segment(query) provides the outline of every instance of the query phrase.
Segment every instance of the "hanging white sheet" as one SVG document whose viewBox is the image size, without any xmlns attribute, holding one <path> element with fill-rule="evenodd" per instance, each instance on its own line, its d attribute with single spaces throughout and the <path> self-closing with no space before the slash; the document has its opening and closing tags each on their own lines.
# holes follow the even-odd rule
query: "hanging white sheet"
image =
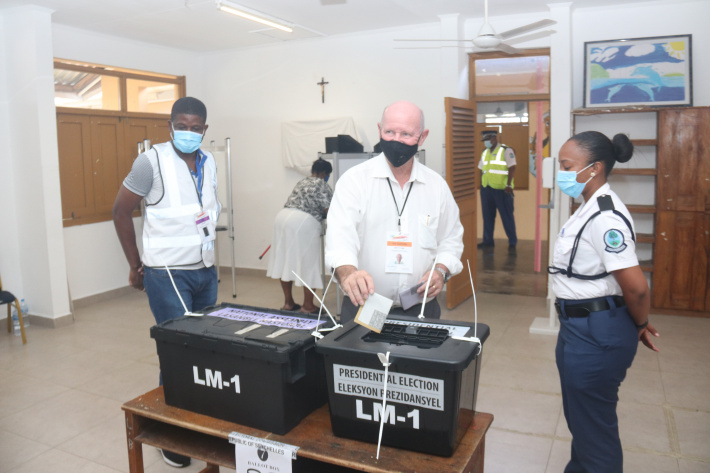
<svg viewBox="0 0 710 473">
<path fill-rule="evenodd" d="M 335 137 L 339 134 L 349 135 L 356 140 L 360 141 L 353 119 L 348 117 L 308 121 L 282 122 L 282 137 L 283 163 L 285 167 L 292 168 L 307 176 L 311 174 L 312 163 L 318 158 L 318 152 L 325 152 L 325 137 Z"/>
</svg>

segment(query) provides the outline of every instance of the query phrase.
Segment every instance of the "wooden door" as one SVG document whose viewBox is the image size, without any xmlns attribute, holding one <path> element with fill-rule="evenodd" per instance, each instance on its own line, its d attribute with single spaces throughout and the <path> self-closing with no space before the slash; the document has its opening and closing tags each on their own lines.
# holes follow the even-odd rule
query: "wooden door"
<svg viewBox="0 0 710 473">
<path fill-rule="evenodd" d="M 500 136 L 498 141 L 512 148 L 516 157 L 516 169 L 514 179 L 514 186 L 516 190 L 527 190 L 530 188 L 529 175 L 529 126 L 521 124 L 502 124 Z"/>
<path fill-rule="evenodd" d="M 701 311 L 707 310 L 706 305 L 708 278 L 708 260 L 706 250 L 707 239 L 705 230 L 710 229 L 707 225 L 706 213 L 698 212 L 664 211 L 657 212 L 657 231 L 655 240 L 652 303 L 655 308 Z"/>
<path fill-rule="evenodd" d="M 95 207 L 93 170 L 91 160 L 91 118 L 87 116 L 67 114 L 58 114 L 57 120 L 58 132 L 58 150 L 60 183 L 62 190 L 62 212 L 64 220 L 78 219 L 93 214 Z"/>
<path fill-rule="evenodd" d="M 660 111 L 658 115 L 658 161 L 657 206 L 658 210 L 704 212 L 710 191 L 710 107 L 700 107 L 683 110 L 670 110 Z"/>
<path fill-rule="evenodd" d="M 170 139 L 170 133 L 166 119 L 129 118 L 124 121 L 125 150 L 121 165 L 122 180 L 127 175 L 131 168 L 133 162 L 138 154 L 138 142 L 143 143 L 146 139 L 150 140 L 152 145 L 169 141 Z"/>
<path fill-rule="evenodd" d="M 477 240 L 476 216 L 477 202 L 477 187 L 476 177 L 477 161 L 475 151 L 475 133 L 474 126 L 476 121 L 475 102 L 447 97 L 445 101 L 446 119 L 446 178 L 460 212 L 460 219 L 464 229 L 464 248 L 462 258 L 464 268 L 462 272 L 449 281 L 447 287 L 447 308 L 452 309 L 472 295 L 467 264 L 468 260 L 475 282 L 476 278 L 477 258 L 476 244 Z"/>
<path fill-rule="evenodd" d="M 710 162 L 708 155 L 710 148 L 710 107 L 700 107 L 681 110 L 659 110 L 658 127 L 658 161 L 656 235 L 654 247 L 654 264 L 652 305 L 656 308 L 706 311 L 710 310 L 710 266 L 709 262 L 710 240 Z"/>
<path fill-rule="evenodd" d="M 124 132 L 120 117 L 93 117 L 91 121 L 92 127 L 92 162 L 95 204 L 97 213 L 110 213 L 120 185 L 123 179 L 120 175 L 120 162 L 124 155 Z"/>
</svg>

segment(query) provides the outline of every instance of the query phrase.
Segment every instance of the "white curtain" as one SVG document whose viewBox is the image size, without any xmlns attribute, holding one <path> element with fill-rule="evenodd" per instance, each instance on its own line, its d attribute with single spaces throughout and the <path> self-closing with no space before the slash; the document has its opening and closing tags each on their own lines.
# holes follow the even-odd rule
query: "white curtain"
<svg viewBox="0 0 710 473">
<path fill-rule="evenodd" d="M 355 127 L 354 120 L 350 117 L 337 118 L 309 121 L 295 121 L 282 123 L 282 135 L 283 163 L 285 167 L 292 168 L 307 176 L 311 174 L 312 163 L 318 158 L 318 152 L 325 152 L 325 137 L 335 137 L 339 134 L 349 135 L 359 142 L 360 140 Z"/>
</svg>

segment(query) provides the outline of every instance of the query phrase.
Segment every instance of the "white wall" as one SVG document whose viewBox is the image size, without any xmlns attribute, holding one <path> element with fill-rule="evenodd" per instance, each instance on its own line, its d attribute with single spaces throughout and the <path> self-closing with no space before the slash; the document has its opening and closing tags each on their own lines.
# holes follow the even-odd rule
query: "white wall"
<svg viewBox="0 0 710 473">
<path fill-rule="evenodd" d="M 54 47 L 53 51 L 54 57 L 155 72 L 186 76 L 187 94 L 201 97 L 201 77 L 199 65 L 199 56 L 194 53 L 134 41 L 130 41 L 58 25 L 53 25 L 52 30 Z M 111 221 L 100 223 L 68 227 L 63 230 L 68 280 L 72 299 L 78 299 L 122 287 L 127 285 L 129 269 Z M 135 218 L 136 233 L 140 235 L 142 227 L 141 218 Z M 207 103 L 208 111 L 211 104 Z"/>
<path fill-rule="evenodd" d="M 304 176 L 283 167 L 281 155 L 281 125 L 283 121 L 320 119 L 332 117 L 352 116 L 367 151 L 378 141 L 377 127 L 383 108 L 396 100 L 406 99 L 415 102 L 424 110 L 427 129 L 432 130 L 423 147 L 427 152 L 427 164 L 435 170 L 442 170 L 442 145 L 444 138 L 444 101 L 441 92 L 440 51 L 431 49 L 395 50 L 393 38 L 419 35 L 438 38 L 439 26 L 434 24 L 411 30 L 386 31 L 285 44 L 208 55 L 204 58 L 203 69 L 210 72 L 210 77 L 205 79 L 205 100 L 211 104 L 209 138 L 220 142 L 226 135 L 232 138 L 233 180 L 234 192 L 237 266 L 265 269 L 269 263 L 266 257 L 261 261 L 257 258 L 270 243 L 273 219 L 286 200 L 296 182 Z M 321 103 L 321 90 L 317 84 L 322 76 L 326 79 L 325 103 Z M 220 254 L 223 264 L 228 264 L 228 248 L 223 245 Z"/>
<path fill-rule="evenodd" d="M 57 156 L 56 124 L 53 101 L 53 80 L 51 24 L 51 10 L 30 5 L 0 10 L 3 26 L 0 36 L 2 47 L 2 100 L 4 113 L 2 117 L 5 149 L 0 160 L 4 185 L 0 190 L 0 201 L 3 205 L 3 218 L 0 245 L 3 249 L 0 271 L 6 276 L 5 285 L 18 297 L 28 299 L 31 314 L 49 318 L 56 318 L 70 313 L 61 227 L 61 208 L 59 196 L 59 176 Z"/>
<path fill-rule="evenodd" d="M 584 42 L 593 41 L 687 34 L 692 34 L 693 60 L 693 106 L 710 106 L 710 89 L 706 85 L 710 75 L 710 55 L 707 50 L 710 40 L 710 29 L 707 24 L 710 14 L 710 2 L 706 0 L 665 0 L 638 4 L 579 9 L 574 12 L 573 38 L 575 45 L 573 50 L 574 56 L 573 107 L 583 107 Z"/>
</svg>

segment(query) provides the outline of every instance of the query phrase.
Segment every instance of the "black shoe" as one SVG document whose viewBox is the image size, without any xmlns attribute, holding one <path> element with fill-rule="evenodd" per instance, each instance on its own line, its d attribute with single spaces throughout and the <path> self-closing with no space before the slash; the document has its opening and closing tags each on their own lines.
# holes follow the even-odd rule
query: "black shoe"
<svg viewBox="0 0 710 473">
<path fill-rule="evenodd" d="M 191 463 L 191 459 L 184 455 L 162 449 L 160 449 L 163 459 L 165 463 L 173 467 L 178 468 L 188 467 Z"/>
<path fill-rule="evenodd" d="M 508 248 L 508 253 L 511 254 L 516 254 L 516 246 L 514 245 L 510 245 Z"/>
<path fill-rule="evenodd" d="M 478 249 L 486 248 L 490 248 L 494 247 L 494 244 L 490 243 L 482 243 L 484 242 L 480 243 L 477 246 Z"/>
</svg>

